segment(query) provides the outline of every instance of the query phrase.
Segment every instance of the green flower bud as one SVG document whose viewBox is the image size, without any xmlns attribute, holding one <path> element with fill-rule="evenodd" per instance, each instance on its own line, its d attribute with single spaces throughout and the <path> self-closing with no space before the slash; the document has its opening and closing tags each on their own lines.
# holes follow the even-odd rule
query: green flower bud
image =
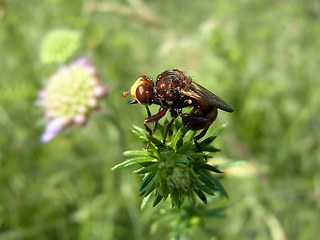
<svg viewBox="0 0 320 240">
<path fill-rule="evenodd" d="M 48 33 L 45 37 L 42 44 L 41 49 L 40 56 L 41 60 L 45 63 L 61 63 L 67 61 L 74 53 L 79 47 L 80 43 L 80 36 L 79 32 L 71 30 L 65 30 L 59 29 L 61 30 L 55 30 Z"/>
<path fill-rule="evenodd" d="M 125 154 L 133 158 L 117 165 L 113 169 L 121 168 L 136 165 L 143 166 L 136 173 L 145 175 L 142 183 L 140 187 L 140 195 L 146 198 L 152 193 L 155 197 L 153 204 L 155 206 L 163 199 L 171 198 L 172 205 L 177 207 L 181 206 L 185 198 L 189 198 L 194 201 L 197 197 L 206 204 L 207 200 L 206 195 L 215 195 L 215 192 L 220 192 L 223 196 L 228 197 L 226 192 L 219 180 L 213 173 L 223 173 L 219 169 L 207 163 L 207 152 L 215 152 L 219 150 L 209 145 L 216 137 L 215 135 L 205 139 L 196 145 L 190 137 L 193 131 L 184 129 L 180 120 L 177 119 L 178 123 L 173 126 L 173 131 L 168 133 L 166 144 L 161 142 L 162 136 L 158 136 L 155 132 L 151 137 L 148 132 L 135 126 L 134 132 L 144 143 L 148 142 L 148 148 L 144 150 L 137 150 L 125 152 Z M 167 127 L 158 123 L 158 133 L 164 132 Z M 221 133 L 221 128 L 216 131 Z"/>
</svg>

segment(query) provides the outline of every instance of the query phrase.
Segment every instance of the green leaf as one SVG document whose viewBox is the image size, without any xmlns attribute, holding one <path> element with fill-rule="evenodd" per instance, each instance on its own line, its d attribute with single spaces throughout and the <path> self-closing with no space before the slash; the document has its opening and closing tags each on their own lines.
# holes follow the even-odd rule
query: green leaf
<svg viewBox="0 0 320 240">
<path fill-rule="evenodd" d="M 144 167 L 139 169 L 135 171 L 134 172 L 134 173 L 139 174 L 145 174 L 151 171 L 153 171 L 147 168 Z"/>
<path fill-rule="evenodd" d="M 174 161 L 174 162 L 179 163 L 184 163 L 185 164 L 189 162 L 188 158 L 181 156 L 182 157 L 177 157 Z"/>
<path fill-rule="evenodd" d="M 172 206 L 176 206 L 176 207 L 180 208 L 184 200 L 184 198 L 178 194 L 172 193 L 170 194 L 171 198 Z"/>
<path fill-rule="evenodd" d="M 182 129 L 177 130 L 179 131 L 173 136 L 171 143 L 171 146 L 173 146 L 174 150 L 177 150 L 178 146 L 177 145 L 178 141 L 182 138 Z"/>
<path fill-rule="evenodd" d="M 199 188 L 199 189 L 209 194 L 210 195 L 215 195 L 214 190 L 207 186 L 208 185 L 203 184 L 197 187 Z"/>
<path fill-rule="evenodd" d="M 201 159 L 196 159 L 194 163 L 193 161 L 193 167 L 194 169 L 201 168 L 205 163 L 206 165 L 206 161 L 205 158 L 202 157 Z"/>
<path fill-rule="evenodd" d="M 139 127 L 134 125 L 132 131 L 138 138 L 143 140 L 147 141 L 147 137 L 146 137 L 148 134 L 148 132 Z"/>
<path fill-rule="evenodd" d="M 213 176 L 212 175 L 212 179 L 217 187 L 218 187 L 218 189 L 221 193 L 221 194 L 227 198 L 229 198 L 227 193 L 223 186 L 218 179 L 219 178 L 217 178 Z"/>
<path fill-rule="evenodd" d="M 145 167 L 143 167 L 135 171 L 134 172 L 134 173 L 139 174 L 144 174 L 148 173 L 152 171 L 153 170 Z"/>
<path fill-rule="evenodd" d="M 213 189 L 217 189 L 217 187 L 215 183 L 213 178 L 212 177 L 209 172 L 203 172 L 208 170 L 204 170 L 200 169 L 197 171 L 199 174 L 199 179 L 210 188 Z"/>
<path fill-rule="evenodd" d="M 47 33 L 44 38 L 40 51 L 40 56 L 41 60 L 45 63 L 62 63 L 67 61 L 76 52 L 80 45 L 81 39 L 80 41 L 81 36 L 79 31 L 64 29 L 55 29 L 57 30 L 52 30 Z"/>
<path fill-rule="evenodd" d="M 161 141 L 150 135 L 147 135 L 148 140 L 154 144 L 155 144 L 155 146 L 162 148 L 164 147 L 164 145 Z"/>
<path fill-rule="evenodd" d="M 160 133 L 162 138 L 163 138 L 165 134 L 166 128 L 165 126 L 167 126 L 169 122 L 167 118 L 166 118 L 163 123 L 164 124 L 159 124 L 158 122 L 158 129 Z"/>
<path fill-rule="evenodd" d="M 191 149 L 191 148 L 193 144 L 192 142 L 187 142 L 183 144 L 182 147 L 179 148 L 176 152 L 179 154 L 183 154 Z"/>
<path fill-rule="evenodd" d="M 207 146 L 203 148 L 201 148 L 202 151 L 211 152 L 217 152 L 221 151 L 221 150 L 214 147 L 210 145 Z"/>
<path fill-rule="evenodd" d="M 138 157 L 130 159 L 129 159 L 123 162 L 118 164 L 111 169 L 113 170 L 123 168 L 134 165 L 145 162 L 153 162 L 155 159 L 151 157 Z"/>
<path fill-rule="evenodd" d="M 194 191 L 201 200 L 206 204 L 207 204 L 207 199 L 204 193 L 199 189 L 194 189 Z"/>
<path fill-rule="evenodd" d="M 140 165 L 144 167 L 147 167 L 157 163 L 159 162 L 154 161 L 150 161 L 152 162 L 139 162 L 139 166 Z"/>
<path fill-rule="evenodd" d="M 226 123 L 216 129 L 214 131 L 212 134 L 213 136 L 217 136 L 225 129 L 228 124 L 229 123 Z"/>
<path fill-rule="evenodd" d="M 196 159 L 204 159 L 205 154 L 201 152 L 195 152 L 197 153 L 191 152 L 193 153 L 186 153 L 185 155 L 189 157 L 189 158 Z"/>
<path fill-rule="evenodd" d="M 181 137 L 177 142 L 175 150 L 176 148 L 176 150 L 179 149 L 183 144 L 183 140 Z"/>
<path fill-rule="evenodd" d="M 147 203 L 150 198 L 151 195 L 149 195 L 147 196 L 142 199 L 141 207 L 142 211 L 146 206 Z"/>
<path fill-rule="evenodd" d="M 218 168 L 224 169 L 233 167 L 238 166 L 240 166 L 248 163 L 245 161 L 232 161 L 234 162 L 230 162 L 218 165 L 220 167 Z"/>
<path fill-rule="evenodd" d="M 180 140 L 183 144 L 183 141 L 186 134 L 189 130 L 183 126 L 182 126 L 178 129 L 181 130 L 182 135 L 181 136 L 181 137 L 178 142 L 177 144 L 178 144 Z M 180 121 L 175 121 L 178 122 Z"/>
<path fill-rule="evenodd" d="M 140 186 L 140 194 L 142 190 L 146 188 L 146 187 L 149 183 L 154 177 L 156 175 L 156 171 L 153 171 L 149 173 L 143 180 L 142 184 Z"/>
<path fill-rule="evenodd" d="M 211 165 L 207 164 L 204 164 L 200 167 L 204 169 L 205 169 L 218 173 L 222 173 L 224 172 L 215 167 Z"/>
<path fill-rule="evenodd" d="M 157 168 L 158 164 L 158 163 L 153 162 L 155 163 L 151 165 L 146 167 L 143 167 L 138 170 L 134 171 L 134 173 L 139 174 L 145 174 L 152 171 L 156 168 Z"/>
<path fill-rule="evenodd" d="M 149 156 L 149 155 L 148 151 L 144 150 L 130 150 L 132 151 L 127 151 L 123 153 L 125 156 Z"/>
<path fill-rule="evenodd" d="M 153 203 L 153 207 L 154 207 L 163 199 L 163 195 L 162 197 L 159 193 L 157 193 Z"/>
<path fill-rule="evenodd" d="M 131 159 L 127 160 L 123 162 L 118 164 L 111 169 L 114 170 L 118 169 L 123 168 L 137 164 L 137 162 L 136 162 Z"/>
<path fill-rule="evenodd" d="M 201 148 L 202 149 L 207 146 L 214 140 L 215 140 L 217 136 L 211 136 L 207 138 L 199 143 L 199 144 Z"/>
<path fill-rule="evenodd" d="M 224 206 L 224 207 L 215 208 L 210 210 L 205 211 L 205 214 L 204 215 L 208 217 L 224 217 L 227 215 L 225 214 L 221 213 L 227 209 L 228 208 Z"/>
<path fill-rule="evenodd" d="M 185 142 L 192 142 L 194 137 L 196 133 L 196 131 L 190 130 L 188 131 L 187 131 L 184 137 Z"/>
<path fill-rule="evenodd" d="M 139 194 L 143 197 L 145 197 L 149 195 L 155 188 L 155 184 L 154 177 L 146 186 L 145 188 L 141 190 Z"/>
<path fill-rule="evenodd" d="M 183 128 L 182 121 L 177 120 L 175 121 L 174 122 L 173 127 L 176 129 L 186 129 L 184 126 Z"/>
<path fill-rule="evenodd" d="M 138 138 L 140 139 L 140 141 L 145 144 L 149 143 L 148 142 L 148 141 L 147 137 L 143 136 L 142 136 Z"/>
<path fill-rule="evenodd" d="M 139 135 L 148 135 L 148 132 L 146 130 L 139 127 L 135 125 L 133 125 L 133 130 L 139 133 L 141 134 Z"/>
</svg>

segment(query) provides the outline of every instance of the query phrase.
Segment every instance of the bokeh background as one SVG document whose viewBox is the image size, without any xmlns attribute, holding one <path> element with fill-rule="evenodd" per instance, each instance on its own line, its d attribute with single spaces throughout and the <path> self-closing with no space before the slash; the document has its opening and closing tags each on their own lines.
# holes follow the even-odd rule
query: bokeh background
<svg viewBox="0 0 320 240">
<path fill-rule="evenodd" d="M 196 81 L 227 101 L 236 110 L 231 114 L 221 112 L 210 131 L 227 122 L 228 126 L 216 141 L 216 146 L 223 149 L 212 161 L 223 162 L 246 161 L 241 166 L 228 169 L 222 181 L 231 199 L 212 201 L 211 206 L 227 206 L 224 218 L 210 218 L 200 223 L 195 216 L 183 228 L 181 239 L 317 239 L 320 235 L 320 154 L 319 143 L 320 76 L 320 2 L 316 0 L 214 0 L 195 1 L 189 0 L 138 0 L 102 1 L 80 0 L 75 1 L 53 0 L 0 0 L 0 239 L 169 239 L 173 237 L 173 225 L 185 217 L 183 210 L 170 212 L 171 219 L 159 206 L 140 209 L 141 199 L 138 195 L 140 177 L 132 173 L 133 169 L 111 171 L 111 167 L 126 159 L 122 154 L 125 150 L 143 148 L 131 131 L 133 125 L 141 126 L 146 114 L 143 106 L 127 104 L 128 99 L 122 99 L 122 91 L 129 89 L 139 75 L 144 74 L 154 78 L 165 69 L 180 68 Z M 44 112 L 37 102 L 38 91 L 45 86 L 46 80 L 63 64 L 67 64 L 80 56 L 89 58 L 99 70 L 109 90 L 108 97 L 101 99 L 101 107 L 84 127 L 76 126 L 63 130 L 49 143 L 41 143 L 39 139 L 45 127 Z M 44 42 L 52 32 L 66 30 L 76 34 L 76 40 L 56 43 L 51 50 L 46 49 Z M 50 61 L 50 57 L 63 62 Z"/>
</svg>

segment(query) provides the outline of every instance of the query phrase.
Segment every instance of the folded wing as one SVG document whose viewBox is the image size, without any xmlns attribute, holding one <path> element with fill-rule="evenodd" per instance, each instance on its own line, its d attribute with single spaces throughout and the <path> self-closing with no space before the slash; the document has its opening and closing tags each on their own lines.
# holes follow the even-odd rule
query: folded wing
<svg viewBox="0 0 320 240">
<path fill-rule="evenodd" d="M 222 110 L 229 112 L 233 112 L 233 109 L 225 102 L 217 96 L 211 92 L 200 85 L 194 82 L 192 82 L 189 87 L 190 88 L 181 90 L 182 93 L 188 97 L 204 101 Z"/>
</svg>

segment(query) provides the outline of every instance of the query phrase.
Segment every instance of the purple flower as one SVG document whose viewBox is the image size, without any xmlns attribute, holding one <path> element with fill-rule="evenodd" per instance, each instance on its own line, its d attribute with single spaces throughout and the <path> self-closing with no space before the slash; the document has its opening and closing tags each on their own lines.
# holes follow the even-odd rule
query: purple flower
<svg viewBox="0 0 320 240">
<path fill-rule="evenodd" d="M 73 63 L 85 66 L 90 66 L 91 67 L 92 66 L 91 61 L 87 58 L 79 58 Z"/>
<path fill-rule="evenodd" d="M 69 65 L 62 66 L 58 71 L 49 78 L 44 89 L 43 89 L 37 94 L 45 111 L 45 116 L 48 121 L 45 131 L 41 137 L 41 142 L 48 142 L 54 137 L 65 127 L 73 124 L 82 125 L 86 123 L 90 114 L 99 106 L 99 99 L 107 94 L 108 89 L 105 85 L 101 83 L 101 78 L 96 68 L 92 64 L 90 60 L 86 58 L 79 58 Z"/>
<path fill-rule="evenodd" d="M 57 118 L 50 120 L 47 125 L 45 129 L 45 131 L 41 136 L 41 141 L 43 142 L 47 142 L 51 140 L 53 138 L 66 126 L 67 122 L 65 118 Z"/>
</svg>

